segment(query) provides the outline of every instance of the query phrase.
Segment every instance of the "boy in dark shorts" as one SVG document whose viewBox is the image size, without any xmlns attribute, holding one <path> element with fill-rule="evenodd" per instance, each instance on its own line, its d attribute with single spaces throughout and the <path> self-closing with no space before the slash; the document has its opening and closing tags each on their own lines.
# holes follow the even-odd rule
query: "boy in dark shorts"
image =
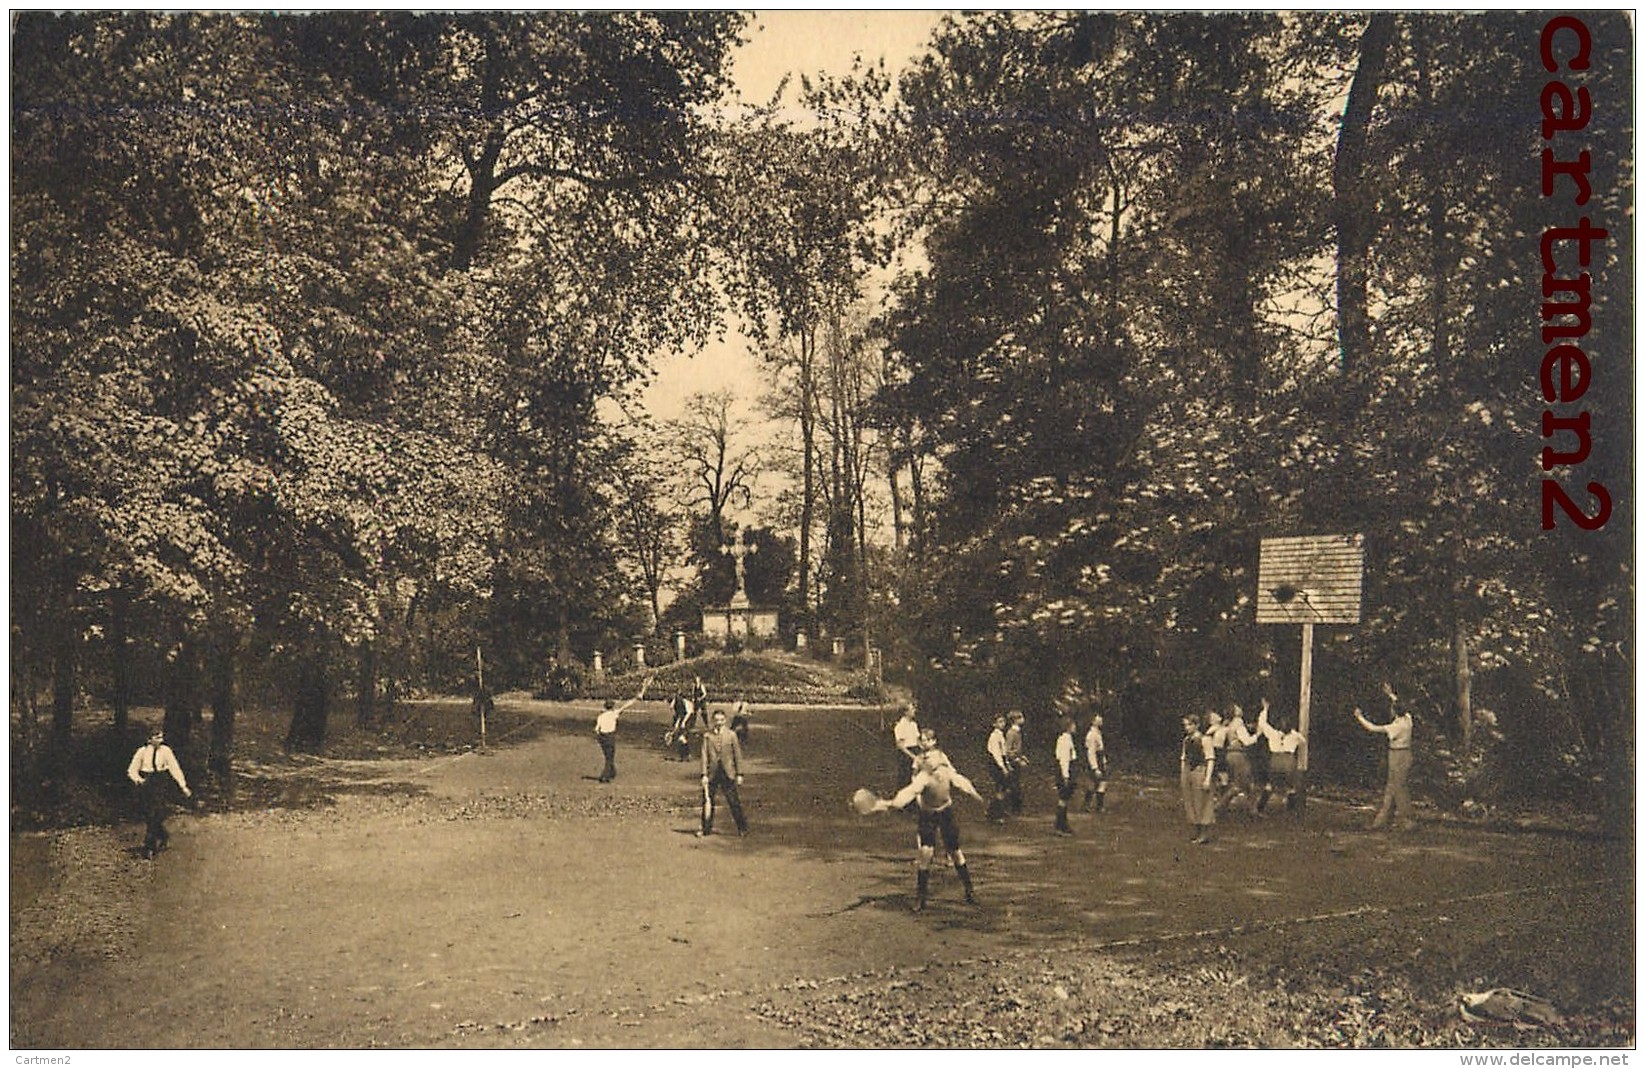
<svg viewBox="0 0 1645 1069">
<path fill-rule="evenodd" d="M 935 743 L 935 736 L 925 732 L 930 744 L 916 759 L 913 780 L 891 799 L 877 799 L 873 812 L 902 808 L 917 800 L 918 808 L 917 894 L 914 912 L 922 911 L 926 903 L 931 865 L 939 838 L 952 858 L 965 890 L 965 901 L 975 903 L 973 887 L 966 860 L 960 848 L 960 833 L 954 813 L 952 791 L 956 788 L 987 805 L 969 779 L 957 771 Z"/>
</svg>

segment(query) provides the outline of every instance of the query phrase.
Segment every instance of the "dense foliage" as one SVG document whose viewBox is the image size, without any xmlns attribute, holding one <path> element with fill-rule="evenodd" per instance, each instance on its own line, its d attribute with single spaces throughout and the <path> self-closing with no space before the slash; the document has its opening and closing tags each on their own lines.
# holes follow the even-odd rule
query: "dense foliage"
<svg viewBox="0 0 1645 1069">
<path fill-rule="evenodd" d="M 217 720 L 231 724 L 236 657 L 295 697 L 292 743 L 319 746 L 339 669 L 352 664 L 361 717 L 370 717 L 380 691 L 467 681 L 489 660 L 503 675 L 535 672 L 582 634 L 618 624 L 627 608 L 610 515 L 618 496 L 598 474 L 615 447 L 599 433 L 595 403 L 633 387 L 656 349 L 701 341 L 714 318 L 695 163 L 704 107 L 724 92 L 723 62 L 742 21 L 734 15 L 675 12 L 652 14 L 24 14 L 15 21 L 12 108 L 12 597 L 14 701 L 31 724 L 37 676 L 52 673 L 58 741 L 68 734 L 82 665 L 122 713 L 151 661 L 180 749 L 200 705 L 204 657 Z"/>
<path fill-rule="evenodd" d="M 227 766 L 236 689 L 268 682 L 293 701 L 292 745 L 320 746 L 332 697 L 351 690 L 363 721 L 407 689 L 574 685 L 587 654 L 665 637 L 732 590 L 724 539 L 749 535 L 748 592 L 797 625 L 877 646 L 942 715 L 971 716 L 1010 700 L 1040 718 L 1077 681 L 1132 741 L 1165 740 L 1182 710 L 1265 695 L 1293 717 L 1299 654 L 1295 629 L 1254 624 L 1259 540 L 1281 534 L 1362 533 L 1367 551 L 1362 623 L 1319 629 L 1314 669 L 1318 766 L 1339 774 L 1367 744 L 1344 714 L 1389 678 L 1417 713 L 1430 775 L 1457 795 L 1620 787 L 1632 766 L 1631 399 L 1619 363 L 1631 323 L 1631 36 L 1622 14 L 1591 16 L 1590 122 L 1552 142 L 1542 135 L 1541 15 L 993 12 L 950 18 L 900 79 L 872 64 L 800 83 L 798 107 L 722 108 L 740 16 L 681 13 L 20 14 L 13 35 L 11 473 L 13 709 L 33 753 L 37 693 L 50 680 L 54 737 L 68 738 L 77 694 L 161 700 L 180 735 L 212 705 L 214 751 Z M 1586 214 L 1609 235 L 1590 250 L 1591 457 L 1549 476 L 1541 466 L 1542 232 Z M 728 434 L 728 399 L 705 394 L 679 423 L 609 425 L 663 351 L 692 352 L 735 307 L 771 371 L 774 413 L 796 427 L 793 447 L 752 455 Z M 1543 479 L 1610 485 L 1618 507 L 1600 531 L 1540 527 Z M 726 522 L 759 466 L 788 469 L 794 486 L 746 533 Z M 1544 197 L 1534 164 L 1550 144 L 1561 160 L 1588 153 L 1591 200 L 1573 207 L 1569 177 Z M 662 596 L 688 561 L 697 571 L 673 610 Z"/>
<path fill-rule="evenodd" d="M 1570 214 L 1526 177 L 1540 150 L 1540 17 L 1507 15 L 1305 16 L 998 13 L 950 23 L 901 88 L 926 204 L 922 231 L 929 267 L 904 277 L 889 321 L 904 380 L 886 396 L 941 469 L 935 529 L 902 587 L 917 623 L 912 652 L 932 692 L 963 703 L 965 694 L 1004 689 L 1042 715 L 1070 677 L 1085 682 L 1136 737 L 1163 737 L 1181 711 L 1231 700 L 1296 707 L 1297 630 L 1253 624 L 1258 541 L 1265 536 L 1341 532 L 1366 536 L 1363 623 L 1320 630 L 1314 676 L 1319 765 L 1361 740 L 1345 716 L 1384 677 L 1398 682 L 1424 737 L 1466 791 L 1481 777 L 1542 789 L 1608 773 L 1614 794 L 1631 762 L 1630 520 L 1619 512 L 1601 532 L 1539 529 L 1538 314 L 1543 295 L 1534 237 Z M 1581 147 L 1592 150 L 1596 217 L 1625 220 L 1630 199 L 1627 26 L 1609 17 L 1593 22 L 1597 53 L 1585 81 L 1598 105 Z M 1593 349 L 1611 352 L 1625 336 L 1632 249 L 1620 227 L 1594 257 Z M 1621 379 L 1589 400 L 1596 431 L 1590 477 L 1625 486 L 1631 414 Z M 1365 347 L 1332 316 L 1348 217 L 1367 260 Z M 1339 164 L 1353 134 L 1372 165 L 1352 184 Z M 1350 92 L 1371 103 L 1357 132 L 1341 102 Z M 1508 765 L 1480 769 L 1487 747 Z"/>
</svg>

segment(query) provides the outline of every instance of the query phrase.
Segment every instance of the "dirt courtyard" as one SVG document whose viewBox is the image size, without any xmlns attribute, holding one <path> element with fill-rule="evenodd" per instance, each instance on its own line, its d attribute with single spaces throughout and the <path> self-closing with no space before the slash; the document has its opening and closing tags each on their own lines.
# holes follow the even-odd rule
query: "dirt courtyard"
<svg viewBox="0 0 1645 1069">
<path fill-rule="evenodd" d="M 1500 833 L 1434 820 L 1409 833 L 1366 833 L 1363 808 L 1316 799 L 1303 815 L 1226 816 L 1209 846 L 1190 846 L 1173 782 L 1117 766 L 1105 812 L 1075 814 L 1073 839 L 1052 835 L 1050 787 L 1033 779 L 1025 815 L 997 828 L 969 798 L 958 805 L 979 904 L 966 906 L 952 871 L 936 873 L 930 909 L 911 914 L 913 819 L 896 813 L 860 818 L 845 803 L 858 785 L 887 794 L 900 784 L 887 721 L 868 709 L 757 709 L 743 794 L 753 833 L 697 839 L 698 766 L 668 760 L 657 741 L 667 712 L 651 701 L 624 716 L 614 784 L 596 783 L 601 757 L 590 733 L 595 704 L 510 702 L 538 718 L 535 730 L 465 755 L 368 762 L 317 758 L 277 768 L 245 767 L 245 778 L 308 777 L 325 783 L 330 805 L 175 815 L 170 850 L 151 863 L 135 856 L 139 824 L 11 836 L 10 1046 L 23 1049 L 185 1048 L 1050 1047 L 1630 1045 L 1634 1042 L 1635 894 L 1632 844 L 1562 833 Z M 1468 1026 L 1455 1012 L 1459 993 L 1504 985 L 1550 998 L 1566 1016 L 1560 1029 L 1530 1033 Z M 987 792 L 981 754 L 954 749 L 954 762 Z"/>
</svg>

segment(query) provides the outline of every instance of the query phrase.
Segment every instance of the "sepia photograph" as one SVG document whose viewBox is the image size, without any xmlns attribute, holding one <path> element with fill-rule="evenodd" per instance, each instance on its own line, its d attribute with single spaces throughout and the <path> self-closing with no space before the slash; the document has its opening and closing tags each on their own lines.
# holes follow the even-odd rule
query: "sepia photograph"
<svg viewBox="0 0 1645 1069">
<path fill-rule="evenodd" d="M 1081 1050 L 1152 1067 L 1189 1050 L 1242 1061 L 1385 1051 L 1452 1066 L 1624 1067 L 1636 1046 L 1634 11 L 660 9 L 10 10 L 8 1040 L 15 1066 L 93 1065 L 120 1052 L 167 1052 L 175 1063 L 300 1052 L 335 1062 L 511 1052 L 945 1052 L 1018 1057 Z"/>
</svg>

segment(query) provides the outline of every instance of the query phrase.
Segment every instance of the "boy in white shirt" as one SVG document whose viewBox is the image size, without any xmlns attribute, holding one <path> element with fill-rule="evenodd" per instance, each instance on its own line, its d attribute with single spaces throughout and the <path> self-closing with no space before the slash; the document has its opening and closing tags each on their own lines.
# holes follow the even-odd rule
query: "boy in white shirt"
<svg viewBox="0 0 1645 1069">
<path fill-rule="evenodd" d="M 193 797 L 173 750 L 165 744 L 163 729 L 156 728 L 150 735 L 147 743 L 134 753 L 127 770 L 128 778 L 138 787 L 141 806 L 146 821 L 146 832 L 142 852 L 143 858 L 152 858 L 168 845 L 169 835 L 164 825 L 168 812 L 166 774 L 188 799 Z"/>
<path fill-rule="evenodd" d="M 601 748 L 604 759 L 604 767 L 597 782 L 608 783 L 615 779 L 616 773 L 614 762 L 616 734 L 620 715 L 642 699 L 655 673 L 647 676 L 636 696 L 619 706 L 611 699 L 605 699 L 604 708 L 595 720 L 595 737 Z"/>
<path fill-rule="evenodd" d="M 1075 725 L 1072 716 L 1063 716 L 1061 723 L 1061 731 L 1055 743 L 1055 758 L 1057 781 L 1057 800 L 1055 832 L 1060 835 L 1071 836 L 1073 832 L 1068 821 L 1068 805 L 1074 791 L 1074 775 L 1077 759 L 1077 748 L 1074 738 Z"/>
</svg>

